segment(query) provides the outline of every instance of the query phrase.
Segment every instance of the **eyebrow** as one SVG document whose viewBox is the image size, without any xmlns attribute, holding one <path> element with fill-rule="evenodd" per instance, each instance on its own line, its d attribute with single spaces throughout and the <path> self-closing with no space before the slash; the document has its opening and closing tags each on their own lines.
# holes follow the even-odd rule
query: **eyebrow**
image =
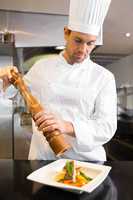
<svg viewBox="0 0 133 200">
<path fill-rule="evenodd" d="M 83 39 L 78 36 L 75 37 L 75 38 L 80 40 L 83 41 L 85 41 Z M 95 42 L 96 42 L 95 38 L 94 40 L 91 40 L 86 43 Z"/>
<path fill-rule="evenodd" d="M 96 42 L 96 40 L 91 40 L 86 43 L 92 42 Z"/>
</svg>

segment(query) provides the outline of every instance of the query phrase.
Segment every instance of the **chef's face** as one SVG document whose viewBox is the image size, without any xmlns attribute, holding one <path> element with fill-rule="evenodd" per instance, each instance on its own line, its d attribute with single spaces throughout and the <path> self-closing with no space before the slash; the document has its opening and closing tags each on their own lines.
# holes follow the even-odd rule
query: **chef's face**
<svg viewBox="0 0 133 200">
<path fill-rule="evenodd" d="M 65 27 L 64 30 L 64 34 L 66 42 L 66 48 L 64 54 L 64 56 L 68 62 L 68 63 L 72 64 L 77 63 L 81 63 L 91 52 L 94 49 L 96 40 L 96 36 L 83 33 L 72 31 Z"/>
</svg>

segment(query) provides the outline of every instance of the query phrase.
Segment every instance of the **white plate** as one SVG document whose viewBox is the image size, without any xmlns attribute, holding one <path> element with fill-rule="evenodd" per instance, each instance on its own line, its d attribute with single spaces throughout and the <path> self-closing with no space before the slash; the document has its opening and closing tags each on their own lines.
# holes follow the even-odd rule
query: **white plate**
<svg viewBox="0 0 133 200">
<path fill-rule="evenodd" d="M 88 169 L 86 175 L 87 175 L 92 178 L 92 181 L 91 181 L 87 184 L 79 188 L 80 187 L 66 185 L 62 183 L 55 181 L 55 177 L 58 172 L 61 171 L 65 164 L 68 159 L 59 159 L 33 172 L 28 176 L 27 175 L 27 179 L 37 182 L 47 185 L 56 187 L 68 190 L 76 191 L 79 192 L 84 191 L 89 193 L 93 191 L 94 189 L 100 185 L 107 176 L 112 167 L 108 166 L 96 164 L 95 164 L 87 162 L 75 161 L 77 167 L 78 166 L 84 167 Z"/>
</svg>

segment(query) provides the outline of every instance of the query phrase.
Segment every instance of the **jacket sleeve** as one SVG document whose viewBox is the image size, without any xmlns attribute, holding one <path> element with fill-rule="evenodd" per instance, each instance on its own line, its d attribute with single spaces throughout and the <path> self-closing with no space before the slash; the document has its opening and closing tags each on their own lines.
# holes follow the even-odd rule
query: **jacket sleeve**
<svg viewBox="0 0 133 200">
<path fill-rule="evenodd" d="M 82 151 L 86 152 L 88 151 L 92 151 L 93 149 L 106 143 L 112 138 L 115 133 L 117 125 L 117 99 L 115 81 L 113 75 L 111 79 L 103 86 L 98 95 L 96 99 L 95 104 L 94 112 L 92 117 L 88 119 L 86 118 L 83 119 L 82 116 L 78 116 L 74 118 L 73 124 L 75 132 L 76 138 L 77 147 Z"/>
</svg>

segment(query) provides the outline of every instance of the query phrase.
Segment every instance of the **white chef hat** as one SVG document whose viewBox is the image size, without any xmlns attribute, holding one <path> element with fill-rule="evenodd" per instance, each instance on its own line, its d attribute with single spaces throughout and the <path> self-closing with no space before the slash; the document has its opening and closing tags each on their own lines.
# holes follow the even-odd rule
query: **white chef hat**
<svg viewBox="0 0 133 200">
<path fill-rule="evenodd" d="M 102 35 L 102 29 L 103 23 L 109 7 L 111 0 L 70 0 L 69 18 L 68 27 L 70 30 L 80 32 L 89 34 L 97 36 L 96 45 L 102 45 L 103 41 Z"/>
</svg>

